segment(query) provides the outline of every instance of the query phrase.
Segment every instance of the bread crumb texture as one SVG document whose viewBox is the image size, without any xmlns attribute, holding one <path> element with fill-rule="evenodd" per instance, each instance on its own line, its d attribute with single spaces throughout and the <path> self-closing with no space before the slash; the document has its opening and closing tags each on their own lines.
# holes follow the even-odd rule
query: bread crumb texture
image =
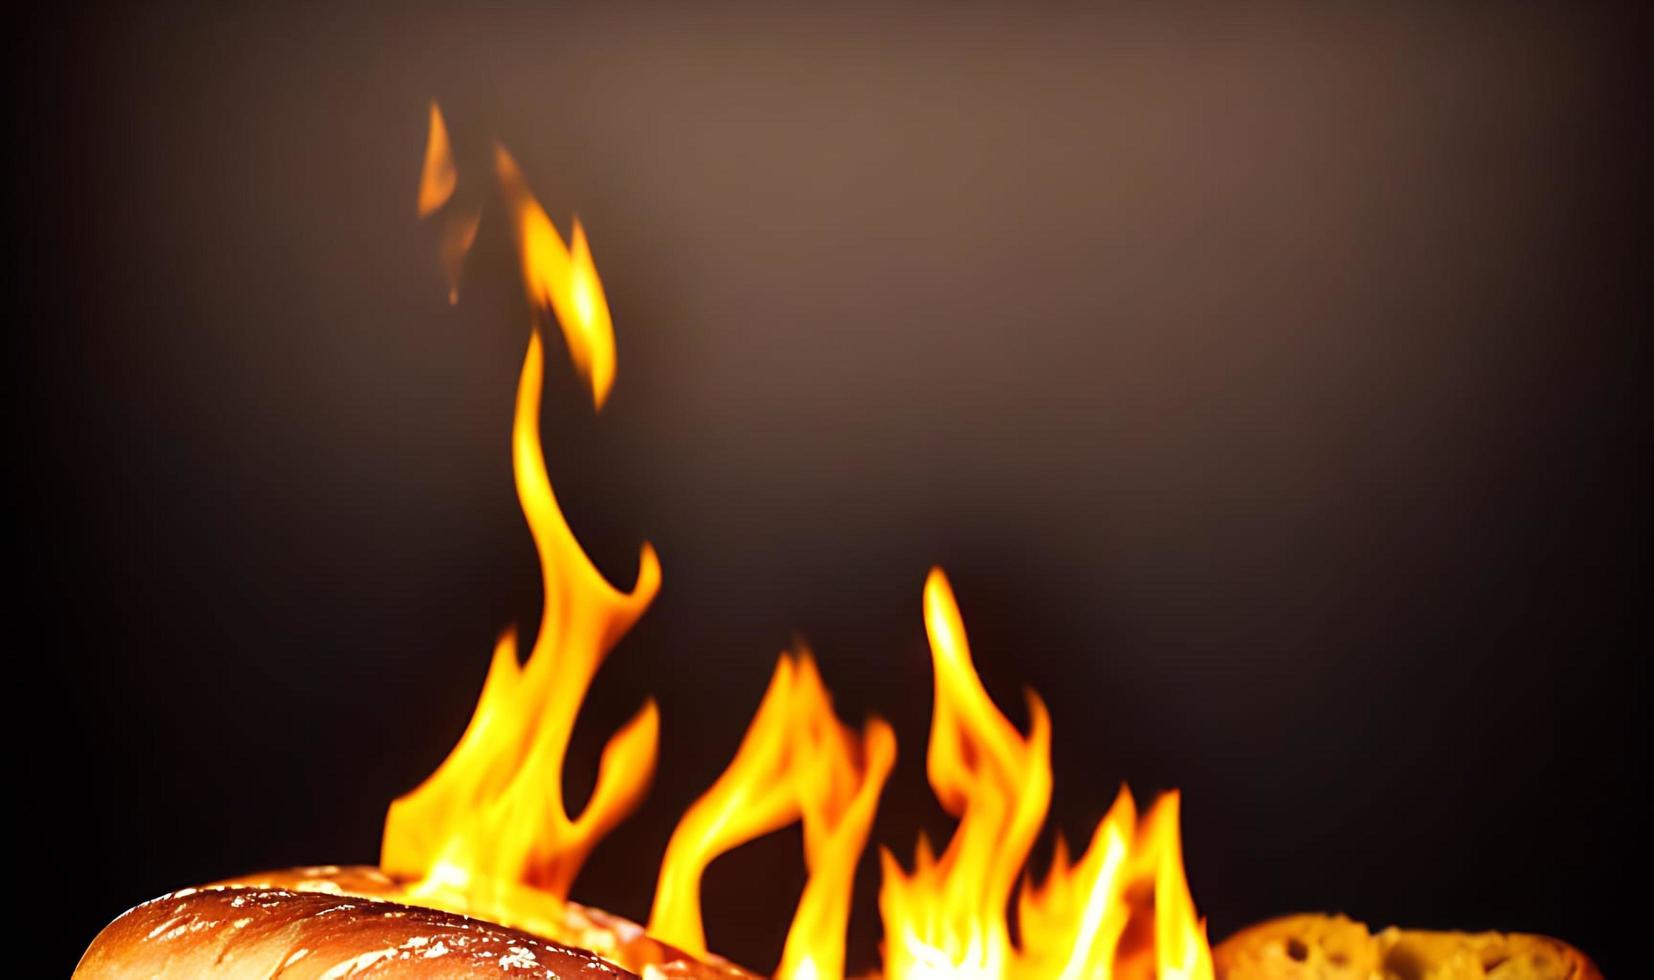
<svg viewBox="0 0 1654 980">
<path fill-rule="evenodd" d="M 1545 937 L 1525 934 L 1443 932 L 1389 928 L 1374 934 L 1367 926 L 1341 915 L 1301 914 L 1275 919 L 1246 929 L 1226 939 L 1213 951 L 1218 980 L 1601 980 L 1601 975 L 1587 957 L 1566 943 Z"/>
</svg>

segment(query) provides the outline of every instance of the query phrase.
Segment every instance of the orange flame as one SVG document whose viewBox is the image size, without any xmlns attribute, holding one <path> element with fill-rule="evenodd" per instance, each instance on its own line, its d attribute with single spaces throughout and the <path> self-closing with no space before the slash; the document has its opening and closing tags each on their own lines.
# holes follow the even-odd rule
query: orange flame
<svg viewBox="0 0 1654 980">
<path fill-rule="evenodd" d="M 496 146 L 496 168 L 519 244 L 525 288 L 538 321 L 549 309 L 560 325 L 575 365 L 591 386 L 596 407 L 602 409 L 615 374 L 615 347 L 613 329 L 605 295 L 590 252 L 582 224 L 574 219 L 570 245 L 566 246 L 547 215 L 530 192 L 514 160 L 504 148 Z"/>
<path fill-rule="evenodd" d="M 421 219 L 428 218 L 443 207 L 452 197 L 457 185 L 457 170 L 453 161 L 451 145 L 438 104 L 433 100 L 430 107 L 430 125 L 418 196 L 418 214 Z M 457 303 L 459 282 L 464 260 L 475 241 L 482 213 L 476 208 L 466 208 L 450 212 L 443 221 L 440 239 L 439 258 L 449 289 L 449 304 Z"/>
<path fill-rule="evenodd" d="M 830 701 L 823 689 L 822 710 L 806 715 L 800 737 L 808 746 L 807 761 L 794 776 L 800 798 L 808 878 L 785 942 L 781 963 L 774 975 L 781 980 L 839 980 L 844 974 L 845 941 L 855 869 L 866 842 L 882 788 L 896 758 L 896 740 L 892 729 L 878 717 L 868 720 L 860 740 L 833 719 Z"/>
<path fill-rule="evenodd" d="M 1151 809 L 1140 831 L 1140 849 L 1153 867 L 1155 976 L 1158 980 L 1212 980 L 1214 970 L 1203 919 L 1198 919 L 1188 886 L 1182 859 L 1179 825 L 1180 795 L 1174 791 L 1162 795 Z"/>
<path fill-rule="evenodd" d="M 938 860 L 921 837 L 912 874 L 906 874 L 888 850 L 882 854 L 884 880 L 879 900 L 885 927 L 885 970 L 888 977 L 1004 976 L 1011 965 L 1012 950 L 1005 909 L 1020 870 L 1044 819 L 1051 791 L 1049 716 L 1037 695 L 1027 693 L 1032 728 L 1026 738 L 996 709 L 974 671 L 960 615 L 949 584 L 940 569 L 933 569 L 925 585 L 924 610 L 935 672 L 935 699 L 926 772 L 943 809 L 960 820 L 946 850 Z"/>
<path fill-rule="evenodd" d="M 474 914 L 580 945 L 584 928 L 611 928 L 566 904 L 571 885 L 595 844 L 639 803 L 653 774 L 660 721 L 652 699 L 607 742 L 591 797 L 578 816 L 569 814 L 562 792 L 563 766 L 580 704 L 609 651 L 644 611 L 660 587 L 660 567 L 652 547 L 643 545 L 633 591 L 620 593 L 593 566 L 564 520 L 548 478 L 539 431 L 546 319 L 554 316 L 600 410 L 614 381 L 613 325 L 583 229 L 576 220 L 566 246 L 505 149 L 496 148 L 496 165 L 518 247 L 534 324 L 518 385 L 511 444 L 517 492 L 539 556 L 545 589 L 541 622 L 525 662 L 511 631 L 500 638 L 471 722 L 448 757 L 422 785 L 390 805 L 381 863 L 416 902 Z M 986 980 L 1213 980 L 1211 954 L 1184 875 L 1175 791 L 1161 796 L 1142 819 L 1124 787 L 1075 862 L 1061 839 L 1042 883 L 1025 878 L 1027 858 L 1046 817 L 1052 790 L 1050 718 L 1040 697 L 1028 690 L 1029 731 L 1023 733 L 998 710 L 976 674 L 957 603 L 940 568 L 925 581 L 924 614 L 934 670 L 934 709 L 926 762 L 928 780 L 944 810 L 958 821 L 940 857 L 921 834 L 911 873 L 881 849 L 884 978 L 898 980 L 961 976 Z M 839 721 L 812 656 L 784 653 L 729 768 L 685 813 L 667 845 L 649 923 L 650 935 L 709 959 L 700 898 L 701 879 L 712 860 L 747 841 L 801 820 L 807 877 L 775 976 L 787 980 L 841 980 L 853 878 L 897 750 L 892 729 L 874 717 L 859 734 Z M 446 205 L 456 182 L 446 130 L 434 102 L 419 204 L 422 217 Z M 450 283 L 476 232 L 476 212 L 451 216 Z M 610 929 L 604 949 L 640 970 L 656 955 Z"/>
<path fill-rule="evenodd" d="M 1122 787 L 1111 809 L 1098 824 L 1087 852 L 1073 866 L 1068 863 L 1066 845 L 1059 835 L 1051 869 L 1041 887 L 1026 883 L 1017 908 L 1022 952 L 1016 969 L 1019 976 L 1082 979 L 1108 980 L 1112 975 L 1116 953 L 1130 913 L 1123 896 L 1127 878 L 1127 860 L 1136 819 L 1135 804 L 1130 792 Z"/>
<path fill-rule="evenodd" d="M 958 608 L 945 575 L 933 568 L 925 587 L 924 608 L 935 673 L 935 701 L 927 766 L 930 782 L 943 808 L 960 821 L 940 859 L 921 836 L 912 873 L 905 873 L 890 852 L 883 852 L 884 880 L 879 900 L 885 928 L 884 975 L 891 980 L 950 977 L 1109 980 L 1114 977 L 1211 980 L 1213 973 L 1203 925 L 1196 917 L 1184 875 L 1177 831 L 1177 795 L 1163 795 L 1139 828 L 1132 796 L 1123 788 L 1096 829 L 1086 853 L 1072 865 L 1060 837 L 1046 881 L 1037 888 L 1026 882 L 1017 904 L 1019 943 L 1013 944 L 1007 914 L 1008 899 L 1045 816 L 1051 794 L 1050 721 L 1041 699 L 1028 691 L 1030 730 L 1024 737 L 993 705 L 974 669 Z M 1133 917 L 1146 917 L 1154 933 L 1149 957 L 1122 950 L 1122 939 Z M 1153 896 L 1153 905 L 1140 907 L 1129 899 L 1136 883 Z"/>
<path fill-rule="evenodd" d="M 499 642 L 472 721 L 447 759 L 421 786 L 391 804 L 385 827 L 381 865 L 391 874 L 420 881 L 417 893 L 431 902 L 518 924 L 530 917 L 519 899 L 524 887 L 549 916 L 564 898 L 592 846 L 638 804 L 652 776 L 658 732 L 658 713 L 652 700 L 605 745 L 592 797 L 577 818 L 569 814 L 562 797 L 562 773 L 569 740 L 584 694 L 609 650 L 643 612 L 659 588 L 660 567 L 652 547 L 643 545 L 634 590 L 624 594 L 611 586 L 585 555 L 560 511 L 548 477 L 539 435 L 539 414 L 544 368 L 543 347 L 538 329 L 532 333 L 519 381 L 512 444 L 517 492 L 540 558 L 544 595 L 540 627 L 526 662 L 519 666 L 515 636 L 508 632 Z M 600 391 L 612 380 L 613 349 L 592 349 L 611 338 L 606 331 L 569 330 L 577 363 L 607 362 L 611 367 Z M 543 268 L 544 256 L 525 238 L 524 261 L 538 283 L 580 273 L 566 263 L 560 268 Z M 542 214 L 531 197 L 517 203 Z"/>
<path fill-rule="evenodd" d="M 474 208 L 452 212 L 444 221 L 439 252 L 439 257 L 449 288 L 448 296 L 450 304 L 457 303 L 459 294 L 459 282 L 465 258 L 476 239 L 481 217 L 480 210 Z"/>
<path fill-rule="evenodd" d="M 793 657 L 783 655 L 734 759 L 713 786 L 686 811 L 667 846 L 649 924 L 650 934 L 699 956 L 707 955 L 699 892 L 703 873 L 714 858 L 746 842 L 803 818 L 808 878 L 775 976 L 797 980 L 836 980 L 841 977 L 854 869 L 865 844 L 880 791 L 894 761 L 896 745 L 892 730 L 879 719 L 870 720 L 861 739 L 835 718 L 830 697 L 808 652 Z"/>
<path fill-rule="evenodd" d="M 418 214 L 420 218 L 428 217 L 442 207 L 453 194 L 457 185 L 457 172 L 453 160 L 451 146 L 445 123 L 438 105 L 433 99 L 430 105 L 428 138 L 418 195 Z"/>
</svg>

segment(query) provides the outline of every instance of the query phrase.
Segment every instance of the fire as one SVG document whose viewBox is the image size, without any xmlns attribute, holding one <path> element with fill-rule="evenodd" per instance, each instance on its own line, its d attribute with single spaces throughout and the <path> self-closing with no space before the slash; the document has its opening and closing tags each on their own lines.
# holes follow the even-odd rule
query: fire
<svg viewBox="0 0 1654 980">
<path fill-rule="evenodd" d="M 699 895 L 701 876 L 714 858 L 743 843 L 802 819 L 809 877 L 787 938 L 777 977 L 804 980 L 841 977 L 854 869 L 866 842 L 880 791 L 895 759 L 896 743 L 892 730 L 881 719 L 871 719 L 860 737 L 839 722 L 812 658 L 804 653 L 781 657 L 756 714 L 732 762 L 715 784 L 685 812 L 667 847 L 648 928 L 652 935 L 702 957 L 707 951 Z"/>
<path fill-rule="evenodd" d="M 430 106 L 428 136 L 418 195 L 417 209 L 420 218 L 428 217 L 441 208 L 452 196 L 457 186 L 457 171 L 453 161 L 451 144 L 444 119 L 437 103 L 433 100 Z"/>
<path fill-rule="evenodd" d="M 1051 792 L 1049 717 L 1042 702 L 1030 691 L 1031 732 L 1025 739 L 995 707 L 974 671 L 957 605 L 944 574 L 933 569 L 925 586 L 924 610 L 935 675 L 935 695 L 927 767 L 930 783 L 945 810 L 960 821 L 942 857 L 933 858 L 928 842 L 921 837 L 913 873 L 907 876 L 887 850 L 883 855 L 883 887 L 879 898 L 885 925 L 886 973 L 894 978 L 967 974 L 985 977 L 1005 976 L 1011 964 L 1012 947 L 1005 909 L 1045 815 Z"/>
<path fill-rule="evenodd" d="M 1026 881 L 1017 908 L 1022 948 L 1017 971 L 1022 975 L 1071 979 L 1110 977 L 1122 934 L 1130 914 L 1124 898 L 1127 859 L 1136 818 L 1134 799 L 1123 787 L 1111 808 L 1097 826 L 1088 849 L 1077 863 L 1069 865 L 1065 841 L 1058 837 L 1050 871 L 1041 887 Z"/>
<path fill-rule="evenodd" d="M 660 562 L 645 543 L 632 591 L 620 592 L 592 565 L 564 519 L 548 477 L 539 428 L 547 322 L 554 317 L 599 411 L 613 385 L 616 363 L 612 322 L 584 230 L 576 219 L 566 245 L 504 147 L 495 147 L 495 165 L 534 320 L 518 384 L 511 443 L 516 490 L 539 556 L 544 589 L 541 621 L 524 660 L 510 631 L 498 640 L 472 719 L 450 754 L 423 784 L 392 803 L 386 818 L 381 864 L 409 900 L 493 919 L 601 953 L 640 972 L 675 954 L 663 942 L 709 962 L 709 976 L 728 971 L 709 950 L 700 898 L 701 877 L 718 855 L 799 821 L 807 876 L 775 975 L 786 980 L 841 980 L 853 883 L 898 746 L 890 725 L 873 717 L 858 731 L 840 721 L 811 654 L 782 654 L 756 713 L 726 770 L 684 814 L 672 835 L 660 868 L 646 940 L 567 899 L 582 865 L 601 838 L 638 805 L 652 778 L 661 723 L 652 699 L 606 743 L 591 798 L 578 815 L 569 813 L 561 788 L 564 764 L 581 702 L 608 653 L 643 613 L 660 587 Z M 910 872 L 882 848 L 883 976 L 888 980 L 963 977 L 991 980 L 1212 980 L 1212 957 L 1184 875 L 1175 791 L 1161 796 L 1143 818 L 1124 787 L 1076 861 L 1059 835 L 1050 867 L 1036 886 L 1026 863 L 1047 816 L 1052 790 L 1051 719 L 1041 698 L 1028 691 L 1026 734 L 1000 712 L 978 677 L 953 591 L 939 568 L 924 583 L 923 609 L 934 673 L 934 705 L 925 770 L 938 802 L 957 822 L 940 856 L 921 835 Z M 441 113 L 434 104 L 417 206 L 422 218 L 448 206 L 458 181 Z M 474 238 L 480 212 L 462 212 L 451 272 Z"/>
<path fill-rule="evenodd" d="M 417 203 L 418 216 L 422 219 L 429 218 L 445 207 L 453 196 L 458 183 L 458 174 L 453 159 L 450 139 L 439 107 L 434 100 L 430 107 L 429 132 Z M 481 213 L 478 208 L 451 208 L 443 221 L 439 258 L 448 286 L 449 303 L 457 303 L 459 279 L 465 257 L 474 243 L 479 228 Z"/>
<path fill-rule="evenodd" d="M 1184 875 L 1177 832 L 1177 794 L 1166 794 L 1138 827 L 1133 799 L 1124 788 L 1098 825 L 1085 855 L 1071 866 L 1060 838 L 1050 871 L 1040 888 L 1025 884 L 1017 906 L 1020 941 L 1013 944 L 1007 912 L 1010 896 L 1046 815 L 1051 792 L 1050 718 L 1041 699 L 1028 691 L 1029 733 L 1023 736 L 993 704 L 974 669 L 958 607 L 944 573 L 933 568 L 925 586 L 924 609 L 935 675 L 935 700 L 926 772 L 941 805 L 959 821 L 940 858 L 921 836 L 912 873 L 906 873 L 888 851 L 882 853 L 884 883 L 879 899 L 885 927 L 884 973 L 894 980 L 967 976 L 975 978 L 1076 978 L 1147 977 L 1210 980 L 1213 974 L 1203 924 L 1196 918 Z M 1121 938 L 1134 915 L 1153 920 L 1153 960 L 1127 953 L 1122 961 Z M 1130 902 L 1132 891 L 1152 895 L 1152 907 Z"/>
<path fill-rule="evenodd" d="M 1162 796 L 1151 810 L 1140 831 L 1140 850 L 1143 866 L 1153 868 L 1155 977 L 1159 980 L 1210 980 L 1215 975 L 1204 924 L 1197 916 L 1187 882 L 1182 859 L 1179 823 L 1180 795 L 1174 791 Z"/>
<path fill-rule="evenodd" d="M 843 975 L 845 933 L 849 917 L 853 875 L 870 829 L 878 799 L 896 756 L 896 738 L 888 725 L 876 717 L 867 723 L 859 743 L 848 729 L 834 723 L 830 702 L 823 689 L 820 702 L 823 708 L 808 717 L 801 738 L 812 748 L 795 777 L 799 790 L 808 878 L 786 940 L 777 976 L 794 980 L 836 980 Z"/>
<path fill-rule="evenodd" d="M 591 797 L 579 816 L 570 816 L 563 800 L 562 775 L 569 739 L 585 692 L 610 649 L 644 611 L 660 587 L 660 567 L 653 548 L 644 544 L 633 591 L 624 594 L 609 584 L 586 556 L 561 513 L 549 479 L 538 432 L 544 361 L 540 331 L 533 330 L 519 380 L 512 438 L 514 472 L 518 496 L 540 559 L 544 596 L 540 625 L 525 663 L 519 664 L 516 638 L 510 631 L 499 640 L 472 721 L 449 756 L 424 784 L 392 804 L 385 825 L 381 865 L 391 874 L 419 881 L 418 892 L 432 902 L 515 924 L 555 915 L 592 846 L 638 804 L 652 776 L 658 735 L 658 711 L 651 700 L 606 744 Z M 583 344 L 577 365 L 609 365 L 607 376 L 587 373 L 599 406 L 612 380 L 613 350 L 605 302 L 600 290 L 578 309 L 599 326 L 564 331 L 571 344 Z M 520 181 L 511 189 L 522 222 L 544 221 L 535 235 L 556 234 Z M 581 274 L 566 261 L 558 268 L 533 265 L 536 282 Z M 531 252 L 525 237 L 524 266 L 544 260 L 544 252 Z M 520 909 L 525 885 L 537 909 Z"/>
<path fill-rule="evenodd" d="M 496 168 L 516 232 L 525 286 L 532 306 L 540 317 L 548 309 L 560 324 L 575 365 L 589 381 L 597 408 L 601 409 L 614 380 L 616 360 L 613 330 L 606 299 L 591 255 L 585 232 L 577 217 L 573 222 L 570 245 L 565 245 L 549 218 L 529 191 L 514 160 L 503 147 L 496 147 Z"/>
</svg>

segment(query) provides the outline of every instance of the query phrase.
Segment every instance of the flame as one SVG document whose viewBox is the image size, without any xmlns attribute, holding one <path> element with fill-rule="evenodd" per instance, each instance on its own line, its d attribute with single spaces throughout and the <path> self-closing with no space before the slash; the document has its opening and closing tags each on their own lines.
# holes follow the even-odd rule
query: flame
<svg viewBox="0 0 1654 980">
<path fill-rule="evenodd" d="M 1130 911 L 1124 900 L 1129 850 L 1136 820 L 1135 803 L 1129 791 L 1122 787 L 1112 807 L 1099 823 L 1086 852 L 1076 864 L 1068 864 L 1066 845 L 1059 835 L 1051 865 L 1043 886 L 1026 883 L 1017 908 L 1022 952 L 1017 968 L 1018 975 L 1076 980 L 1087 978 L 1106 980 L 1113 976 L 1114 960 Z"/>
<path fill-rule="evenodd" d="M 586 690 L 609 650 L 640 616 L 658 590 L 661 572 L 654 550 L 644 544 L 633 591 L 624 594 L 611 586 L 585 555 L 558 507 L 547 473 L 539 435 L 539 414 L 544 368 L 543 346 L 538 328 L 531 335 L 519 381 L 512 439 L 514 471 L 519 499 L 539 555 L 544 588 L 541 622 L 526 662 L 519 665 L 516 638 L 509 632 L 500 639 L 471 723 L 447 759 L 419 788 L 392 803 L 386 820 L 381 864 L 392 875 L 418 880 L 415 892 L 431 902 L 512 923 L 554 915 L 593 845 L 638 804 L 653 774 L 659 715 L 652 699 L 606 743 L 592 796 L 577 818 L 568 813 L 562 793 L 562 773 L 570 736 Z M 546 258 L 527 227 L 522 244 L 525 266 L 539 283 L 550 282 L 560 271 L 540 266 Z M 577 348 L 576 361 L 609 363 L 608 374 L 597 391 L 599 404 L 612 378 L 612 345 L 606 352 Z M 571 342 L 603 338 L 584 330 L 564 332 Z M 544 215 L 529 196 L 517 206 Z M 510 193 L 527 195 L 519 183 Z"/>
<path fill-rule="evenodd" d="M 662 865 L 649 923 L 650 934 L 702 957 L 707 952 L 699 898 L 701 877 L 713 858 L 745 842 L 788 825 L 799 816 L 799 801 L 787 776 L 795 751 L 789 736 L 789 716 L 796 706 L 808 711 L 807 693 L 795 690 L 795 667 L 790 657 L 781 657 L 753 719 L 731 763 L 713 786 L 685 812 L 670 839 Z"/>
<path fill-rule="evenodd" d="M 929 781 L 944 809 L 960 820 L 944 853 L 934 859 L 925 838 L 920 838 L 914 870 L 908 875 L 888 851 L 882 853 L 884 880 L 879 899 L 885 927 L 885 968 L 887 977 L 1004 976 L 1011 965 L 1012 947 L 1004 909 L 1043 820 L 1051 793 L 1050 721 L 1042 701 L 1030 691 L 1027 696 L 1032 725 L 1026 738 L 996 709 L 974 670 L 958 608 L 947 579 L 939 569 L 932 569 L 924 589 L 924 611 L 935 673 L 935 699 L 927 764 Z"/>
<path fill-rule="evenodd" d="M 503 146 L 496 148 L 496 167 L 516 240 L 534 323 L 518 384 L 511 444 L 517 493 L 539 557 L 544 587 L 541 621 L 524 660 L 514 631 L 500 636 L 470 723 L 449 755 L 423 784 L 390 804 L 380 862 L 407 900 L 493 919 L 575 945 L 595 946 L 629 969 L 646 972 L 678 955 L 656 939 L 720 965 L 708 948 L 699 892 L 705 870 L 722 853 L 797 821 L 802 823 L 806 879 L 775 975 L 782 980 L 841 980 L 855 871 L 896 756 L 896 736 L 883 720 L 871 718 L 859 733 L 840 721 L 810 653 L 783 654 L 730 765 L 681 818 L 662 860 L 646 939 L 568 901 L 570 888 L 594 845 L 639 803 L 654 773 L 659 716 L 652 700 L 607 741 L 594 788 L 580 814 L 570 815 L 562 790 L 563 767 L 581 702 L 606 656 L 650 604 L 661 583 L 657 554 L 645 543 L 631 592 L 615 590 L 585 555 L 559 508 L 548 476 L 539 430 L 546 320 L 554 317 L 599 410 L 613 385 L 616 358 L 611 318 L 583 228 L 577 219 L 566 246 Z M 1036 886 L 1025 867 L 1052 798 L 1051 722 L 1043 701 L 1027 691 L 1028 729 L 1023 733 L 995 706 L 975 670 L 956 600 L 943 572 L 934 568 L 925 582 L 923 609 L 934 673 L 934 706 L 925 770 L 937 800 L 958 821 L 939 857 L 921 834 L 910 873 L 881 848 L 885 980 L 967 977 L 997 980 L 1213 980 L 1211 953 L 1184 874 L 1176 792 L 1162 795 L 1140 820 L 1132 794 L 1123 786 L 1077 861 L 1060 836 L 1044 879 Z M 418 207 L 423 218 L 447 205 L 457 181 L 443 119 L 434 101 Z M 477 230 L 478 212 L 450 210 L 443 248 L 451 289 Z"/>
<path fill-rule="evenodd" d="M 458 303 L 459 283 L 464 260 L 476 238 L 480 223 L 481 213 L 479 209 L 472 208 L 455 212 L 447 216 L 443 224 L 439 254 L 440 261 L 449 287 L 448 296 L 450 304 Z"/>
<path fill-rule="evenodd" d="M 885 928 L 884 975 L 891 980 L 951 977 L 1109 980 L 1114 977 L 1211 980 L 1213 973 L 1203 925 L 1196 917 L 1181 862 L 1176 793 L 1163 795 L 1139 828 L 1133 798 L 1124 787 L 1095 830 L 1084 856 L 1072 865 L 1060 836 L 1043 885 L 1025 883 L 1017 904 L 1018 943 L 1013 944 L 1006 910 L 1010 895 L 1045 816 L 1051 794 L 1050 721 L 1042 701 L 1028 691 L 1029 733 L 1023 736 L 995 707 L 975 672 L 956 601 L 944 573 L 934 568 L 925 585 L 924 608 L 935 674 L 935 700 L 926 771 L 942 808 L 960 821 L 939 859 L 921 836 L 911 874 L 887 851 L 881 854 L 885 876 L 879 900 Z M 1147 958 L 1121 946 L 1133 919 L 1152 926 L 1153 945 Z M 1153 905 L 1131 901 L 1134 891 L 1152 894 Z"/>
<path fill-rule="evenodd" d="M 575 365 L 591 386 L 596 407 L 601 409 L 613 384 L 616 357 L 613 330 L 605 295 L 592 258 L 583 227 L 577 217 L 572 224 L 571 243 L 566 246 L 540 204 L 530 192 L 515 161 L 503 147 L 496 146 L 496 168 L 519 245 L 525 289 L 538 319 L 549 309 L 560 325 Z"/>
<path fill-rule="evenodd" d="M 457 172 L 453 160 L 451 146 L 446 126 L 438 104 L 433 100 L 430 105 L 428 138 L 421 175 L 418 197 L 418 216 L 424 219 L 439 210 L 452 196 L 457 185 Z"/>
<path fill-rule="evenodd" d="M 451 145 L 439 106 L 433 99 L 430 108 L 429 135 L 418 195 L 417 211 L 421 219 L 428 218 L 444 207 L 454 194 L 457 184 L 457 170 L 453 161 Z M 473 207 L 450 211 L 443 220 L 439 248 L 439 260 L 449 287 L 448 294 L 450 304 L 457 303 L 459 282 L 464 260 L 475 241 L 481 218 L 481 210 Z"/>
<path fill-rule="evenodd" d="M 870 719 L 861 738 L 838 721 L 811 655 L 781 656 L 761 703 L 731 763 L 717 781 L 685 813 L 668 843 L 649 923 L 649 933 L 703 958 L 707 951 L 699 893 L 702 876 L 713 859 L 743 843 L 802 819 L 808 877 L 775 976 L 797 980 L 836 980 L 842 976 L 853 872 L 865 843 L 882 786 L 895 760 L 894 732 L 880 719 Z"/>
<path fill-rule="evenodd" d="M 1153 865 L 1155 977 L 1159 980 L 1212 980 L 1214 970 L 1203 921 L 1197 917 L 1183 866 L 1179 828 L 1180 795 L 1174 790 L 1161 796 L 1149 813 L 1142 829 L 1142 851 Z"/>
<path fill-rule="evenodd" d="M 807 762 L 794 774 L 802 812 L 806 868 L 809 875 L 785 942 L 782 959 L 775 975 L 783 980 L 837 980 L 844 975 L 844 947 L 852 894 L 853 876 L 869 832 L 882 788 L 895 761 L 897 745 L 893 730 L 878 717 L 868 720 L 860 740 L 832 718 L 830 697 L 822 690 L 819 710 L 804 716 L 800 738 L 808 742 Z"/>
</svg>

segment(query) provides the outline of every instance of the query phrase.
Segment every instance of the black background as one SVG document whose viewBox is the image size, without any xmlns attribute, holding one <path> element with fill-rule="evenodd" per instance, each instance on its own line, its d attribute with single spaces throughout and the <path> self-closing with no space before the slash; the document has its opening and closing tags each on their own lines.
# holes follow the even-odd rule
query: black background
<svg viewBox="0 0 1654 980">
<path fill-rule="evenodd" d="M 177 886 L 269 866 L 375 859 L 384 805 L 432 769 L 466 722 L 497 630 L 536 617 L 537 571 L 512 492 L 506 434 L 528 318 L 486 167 L 492 137 L 510 146 L 553 218 L 585 220 L 617 325 L 620 374 L 608 408 L 595 417 L 555 344 L 544 423 L 551 471 L 577 533 L 610 576 L 629 584 L 638 543 L 653 540 L 665 564 L 661 597 L 601 673 L 577 732 L 568 785 L 584 794 L 601 740 L 653 692 L 663 711 L 662 769 L 646 806 L 594 854 L 575 896 L 641 918 L 671 823 L 731 754 L 780 650 L 796 633 L 813 644 L 845 716 L 886 715 L 902 743 L 875 837 L 908 857 L 917 828 L 947 832 L 921 774 L 931 686 L 918 600 L 932 562 L 950 571 L 988 687 L 1020 724 L 1022 684 L 1042 692 L 1056 719 L 1054 823 L 1079 840 L 1125 779 L 1140 793 L 1181 786 L 1191 884 L 1215 938 L 1272 913 L 1330 907 L 1379 923 L 1548 931 L 1579 943 L 1616 975 L 1635 974 L 1643 878 L 1632 852 L 1646 828 L 1640 500 L 1646 442 L 1631 420 L 1646 305 L 1645 20 L 1600 7 L 1387 5 L 1046 8 L 566 7 L 545 5 L 395 11 L 157 6 L 34 16 L 13 26 L 13 326 L 19 393 L 19 738 L 28 789 L 8 804 L 31 824 L 12 844 L 40 866 L 28 917 L 48 972 L 65 972 L 101 924 L 130 904 Z M 712 945 L 760 969 L 773 964 L 802 875 L 795 830 L 728 855 L 705 883 Z M 414 220 L 414 194 L 430 97 L 448 110 L 466 197 L 487 207 L 459 306 L 446 305 L 433 227 Z M 866 855 L 853 928 L 852 967 L 875 962 L 877 873 Z"/>
</svg>

